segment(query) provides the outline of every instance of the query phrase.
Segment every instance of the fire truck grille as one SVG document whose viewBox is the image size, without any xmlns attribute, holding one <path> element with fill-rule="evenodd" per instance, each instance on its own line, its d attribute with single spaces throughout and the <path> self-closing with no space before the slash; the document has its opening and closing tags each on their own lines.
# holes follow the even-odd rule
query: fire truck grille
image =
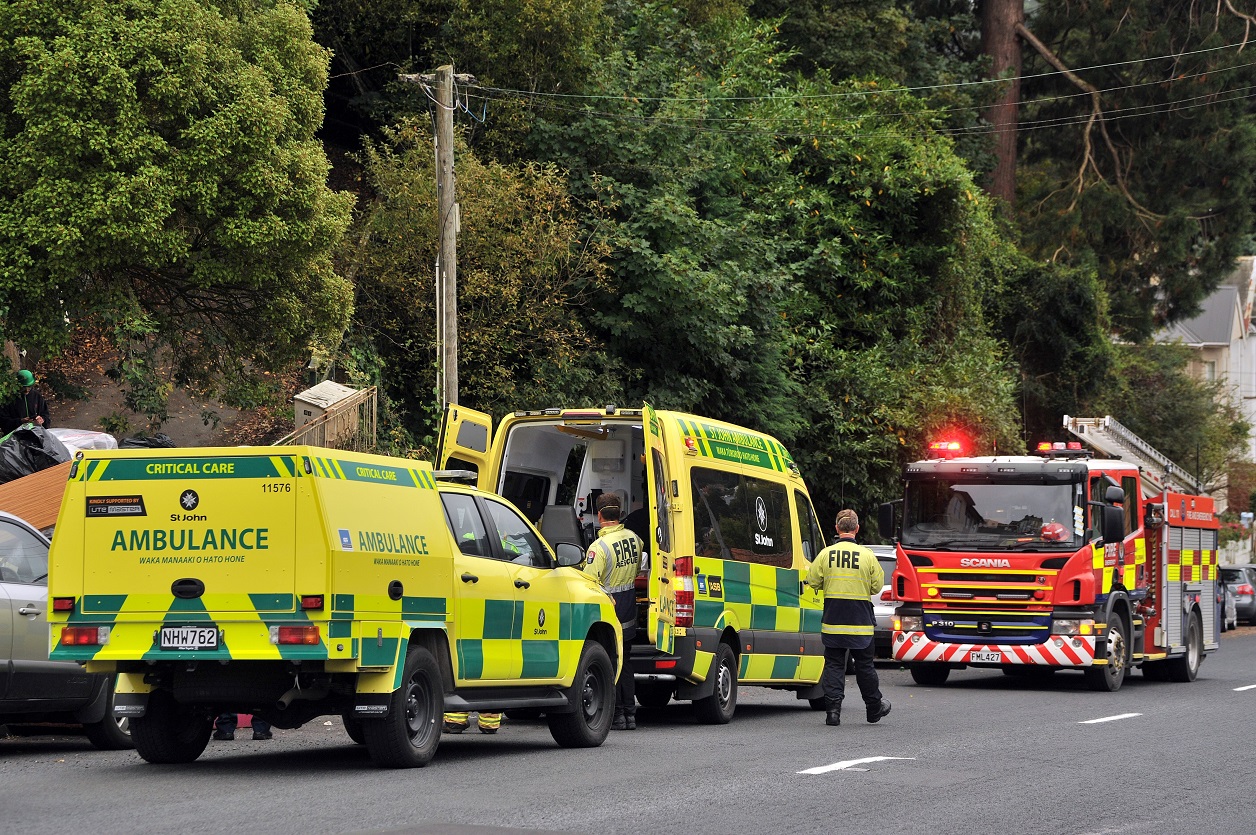
<svg viewBox="0 0 1256 835">
<path fill-rule="evenodd" d="M 1032 614 L 998 611 L 965 611 L 948 609 L 944 611 L 926 611 L 924 617 L 925 633 L 932 641 L 1001 644 L 1040 643 L 1049 637 L 1051 625 L 1050 613 Z"/>
</svg>

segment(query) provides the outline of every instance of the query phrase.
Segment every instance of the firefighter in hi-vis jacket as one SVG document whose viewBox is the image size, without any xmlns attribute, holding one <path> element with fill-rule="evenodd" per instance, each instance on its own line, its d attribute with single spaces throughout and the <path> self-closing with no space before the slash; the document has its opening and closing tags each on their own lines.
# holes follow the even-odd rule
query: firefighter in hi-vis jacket
<svg viewBox="0 0 1256 835">
<path fill-rule="evenodd" d="M 587 550 L 585 571 L 596 579 L 612 599 L 623 631 L 622 656 L 624 663 L 616 690 L 616 705 L 611 729 L 616 730 L 631 730 L 636 728 L 635 682 L 632 670 L 627 661 L 632 640 L 635 636 L 637 615 L 635 581 L 639 572 L 648 569 L 642 540 L 620 522 L 622 510 L 619 498 L 613 494 L 602 494 L 597 498 L 596 505 L 598 515 L 599 537 Z"/>
<path fill-rule="evenodd" d="M 813 561 L 806 581 L 809 586 L 824 593 L 822 624 L 822 638 L 825 648 L 825 663 L 821 680 L 827 707 L 826 725 L 840 725 L 840 714 L 844 693 L 847 653 L 852 654 L 857 682 L 867 709 L 867 720 L 874 724 L 890 712 L 891 704 L 882 697 L 874 664 L 875 651 L 873 645 L 875 621 L 870 596 L 880 591 L 884 581 L 884 573 L 873 552 L 854 541 L 859 529 L 858 515 L 851 509 L 842 509 L 836 517 L 838 542 L 822 551 Z"/>
</svg>

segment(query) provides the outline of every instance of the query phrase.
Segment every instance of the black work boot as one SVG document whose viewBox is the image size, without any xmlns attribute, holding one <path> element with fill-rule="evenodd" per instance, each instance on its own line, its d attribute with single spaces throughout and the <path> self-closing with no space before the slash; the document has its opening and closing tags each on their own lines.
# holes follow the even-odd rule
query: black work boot
<svg viewBox="0 0 1256 835">
<path fill-rule="evenodd" d="M 878 706 L 869 706 L 867 712 L 867 721 L 870 723 L 877 723 L 882 718 L 889 714 L 891 710 L 891 705 L 888 700 L 882 699 Z"/>
<path fill-rule="evenodd" d="M 617 708 L 614 713 L 611 729 L 614 730 L 626 730 L 627 728 L 625 714 L 622 708 Z"/>
<path fill-rule="evenodd" d="M 840 702 L 826 701 L 826 726 L 840 726 L 840 714 L 841 706 Z"/>
<path fill-rule="evenodd" d="M 627 730 L 635 730 L 637 726 L 635 718 L 635 710 L 630 711 L 626 709 L 624 714 L 625 726 Z"/>
</svg>

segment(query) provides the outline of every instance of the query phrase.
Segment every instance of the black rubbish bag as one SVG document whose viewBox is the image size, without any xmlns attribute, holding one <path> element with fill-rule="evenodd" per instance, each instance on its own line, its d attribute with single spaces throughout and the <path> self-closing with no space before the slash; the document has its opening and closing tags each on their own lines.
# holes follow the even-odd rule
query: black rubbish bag
<svg viewBox="0 0 1256 835">
<path fill-rule="evenodd" d="M 36 424 L 24 424 L 8 436 L 0 445 L 0 483 L 8 482 L 61 463 L 70 461 L 72 457 L 67 447 L 57 438 Z"/>
<path fill-rule="evenodd" d="M 163 433 L 157 433 L 151 436 L 146 436 L 138 435 L 124 439 L 119 445 L 120 448 L 171 448 L 177 446 L 173 440 L 167 435 Z"/>
</svg>

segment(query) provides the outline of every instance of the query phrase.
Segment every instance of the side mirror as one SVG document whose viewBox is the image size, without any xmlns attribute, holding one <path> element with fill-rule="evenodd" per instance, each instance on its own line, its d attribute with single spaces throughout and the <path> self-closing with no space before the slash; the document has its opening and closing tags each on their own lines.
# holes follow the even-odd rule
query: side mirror
<svg viewBox="0 0 1256 835">
<path fill-rule="evenodd" d="M 895 541 L 894 516 L 894 508 L 895 502 L 887 502 L 881 504 L 878 509 L 878 526 L 880 535 L 884 540 L 891 541 Z"/>
<path fill-rule="evenodd" d="M 585 552 L 578 546 L 568 543 L 560 543 L 556 547 L 557 562 L 559 566 L 574 567 L 582 565 L 585 559 Z"/>
<path fill-rule="evenodd" d="M 1125 492 L 1122 488 L 1114 486 L 1107 486 L 1105 493 L 1105 503 L 1110 504 L 1123 504 L 1125 500 Z"/>
<path fill-rule="evenodd" d="M 1101 509 L 1102 516 L 1101 521 L 1101 534 L 1105 544 L 1122 542 L 1125 532 L 1125 523 L 1124 512 L 1122 508 L 1109 505 L 1104 505 Z M 1120 493 L 1119 488 L 1109 488 L 1109 492 L 1116 490 Z"/>
</svg>

